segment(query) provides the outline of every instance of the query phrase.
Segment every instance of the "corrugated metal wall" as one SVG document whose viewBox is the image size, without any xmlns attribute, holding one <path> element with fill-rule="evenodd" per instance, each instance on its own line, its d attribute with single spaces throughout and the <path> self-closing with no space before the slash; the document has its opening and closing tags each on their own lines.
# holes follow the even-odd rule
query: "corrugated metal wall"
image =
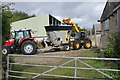
<svg viewBox="0 0 120 80">
<path fill-rule="evenodd" d="M 33 37 L 46 36 L 48 35 L 46 35 L 46 31 L 44 27 L 44 26 L 48 26 L 49 24 L 49 16 L 47 13 L 46 15 L 34 17 L 28 19 L 17 21 L 12 23 L 11 26 L 12 27 L 11 30 L 23 29 L 27 28 L 25 29 L 29 29 L 33 30 L 34 34 L 32 34 Z"/>
</svg>

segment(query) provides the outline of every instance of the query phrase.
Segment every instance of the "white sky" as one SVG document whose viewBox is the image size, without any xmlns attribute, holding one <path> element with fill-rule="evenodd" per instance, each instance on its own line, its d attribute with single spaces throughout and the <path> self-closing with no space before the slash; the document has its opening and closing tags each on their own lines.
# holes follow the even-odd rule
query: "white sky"
<svg viewBox="0 0 120 80">
<path fill-rule="evenodd" d="M 3 2 L 106 2 L 107 0 L 0 0 Z M 119 1 L 117 0 L 108 0 L 110 1 Z"/>
<path fill-rule="evenodd" d="M 62 20 L 62 19 L 71 17 L 73 22 L 78 23 L 78 25 L 82 28 L 86 27 L 85 28 L 90 30 L 92 28 L 93 24 L 96 24 L 97 22 L 97 20 L 99 20 L 103 11 L 106 1 L 107 0 L 91 0 L 93 2 L 88 1 L 90 2 L 83 1 L 79 0 L 82 2 L 31 2 L 31 0 L 28 0 L 30 1 L 28 2 L 15 2 L 15 5 L 11 6 L 12 7 L 16 10 L 25 12 L 29 14 L 29 15 L 36 14 L 34 15 L 39 16 L 45 14 L 50 14 L 56 17 L 57 19 Z M 12 2 L 17 1 L 19 0 L 17 0 L 9 0 L 9 1 L 14 1 Z M 8 2 L 8 0 L 5 0 L 4 1 L 4 2 L 6 1 Z M 32 1 L 36 1 L 34 0 L 32 0 Z M 72 1 L 74 0 L 70 0 Z"/>
</svg>

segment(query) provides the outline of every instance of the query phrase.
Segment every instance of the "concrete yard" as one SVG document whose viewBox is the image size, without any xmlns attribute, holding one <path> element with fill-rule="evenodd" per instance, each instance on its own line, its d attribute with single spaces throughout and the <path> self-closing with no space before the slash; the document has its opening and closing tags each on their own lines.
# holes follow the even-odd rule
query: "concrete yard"
<svg viewBox="0 0 120 80">
<path fill-rule="evenodd" d="M 78 56 L 81 57 L 80 55 L 85 53 L 85 51 L 90 51 L 90 49 L 70 50 L 70 51 L 45 51 L 45 52 L 38 52 L 37 54 L 34 55 L 39 55 L 39 56 L 67 56 L 67 57 L 74 57 L 77 56 L 78 57 Z M 32 63 L 32 64 L 41 64 L 42 63 L 44 64 L 44 63 L 52 62 L 52 63 L 57 63 L 61 61 L 60 59 L 59 60 L 57 59 L 57 60 L 55 58 L 48 58 L 46 59 L 46 58 L 43 59 L 43 58 L 32 58 L 32 57 L 14 57 L 15 62 L 18 62 L 18 63 Z M 87 57 L 87 56 L 84 56 L 84 57 Z M 83 56 L 82 56 L 83 57 Z"/>
</svg>

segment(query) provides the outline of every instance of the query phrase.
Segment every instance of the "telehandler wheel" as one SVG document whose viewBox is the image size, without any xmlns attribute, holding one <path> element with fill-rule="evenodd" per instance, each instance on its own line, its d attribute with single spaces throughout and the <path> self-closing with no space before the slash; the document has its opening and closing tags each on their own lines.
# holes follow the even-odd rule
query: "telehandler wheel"
<svg viewBox="0 0 120 80">
<path fill-rule="evenodd" d="M 82 44 L 81 46 L 79 41 L 75 41 L 74 43 L 73 41 L 73 50 L 79 50 L 82 46 Z"/>
<path fill-rule="evenodd" d="M 92 45 L 91 41 L 85 41 L 84 46 L 85 49 L 89 49 L 93 46 Z"/>
<path fill-rule="evenodd" d="M 35 42 L 33 42 L 29 40 L 24 42 L 23 42 L 21 46 L 21 49 L 22 53 L 28 55 L 35 54 L 37 50 L 37 46 L 36 46 Z"/>
<path fill-rule="evenodd" d="M 5 46 L 3 47 L 2 48 L 2 54 L 6 54 L 4 55 L 11 53 L 10 47 Z"/>
</svg>

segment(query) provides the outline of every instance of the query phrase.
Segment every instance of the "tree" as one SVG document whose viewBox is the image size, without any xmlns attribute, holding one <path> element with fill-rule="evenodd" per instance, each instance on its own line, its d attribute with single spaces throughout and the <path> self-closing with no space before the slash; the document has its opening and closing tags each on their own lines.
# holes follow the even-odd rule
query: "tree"
<svg viewBox="0 0 120 80">
<path fill-rule="evenodd" d="M 20 11 L 13 11 L 10 19 L 10 22 L 12 22 L 25 19 L 33 17 L 35 17 L 35 15 L 30 16 L 24 12 Z"/>
<path fill-rule="evenodd" d="M 27 14 L 21 11 L 12 11 L 15 9 L 10 8 L 10 5 L 14 5 L 14 3 L 9 3 L 7 4 L 3 4 L 1 5 L 2 9 L 2 44 L 8 39 L 10 38 L 10 32 L 11 26 L 10 28 L 10 23 L 16 21 L 29 18 L 32 17 L 36 16 L 34 15 L 30 16 Z M 3 72 L 2 71 L 3 76 L 2 78 L 4 79 L 2 80 L 7 80 L 5 79 L 7 66 L 6 67 L 7 61 L 6 62 L 7 58 L 7 55 L 2 55 L 2 66 L 3 70 L 2 68 Z"/>
<path fill-rule="evenodd" d="M 21 11 L 12 11 L 15 9 L 10 8 L 10 5 L 16 5 L 13 3 L 10 3 L 6 4 L 2 4 L 2 39 L 3 43 L 8 39 L 10 38 L 10 28 L 11 30 L 10 23 L 11 23 L 15 21 L 26 19 L 31 17 L 35 17 L 35 15 L 30 16 L 26 13 Z"/>
<path fill-rule="evenodd" d="M 9 6 L 13 4 L 14 3 L 10 3 L 6 4 L 2 4 L 2 40 L 3 42 L 10 37 L 10 22 L 9 20 L 11 13 L 12 15 L 11 10 L 12 10 Z"/>
</svg>

